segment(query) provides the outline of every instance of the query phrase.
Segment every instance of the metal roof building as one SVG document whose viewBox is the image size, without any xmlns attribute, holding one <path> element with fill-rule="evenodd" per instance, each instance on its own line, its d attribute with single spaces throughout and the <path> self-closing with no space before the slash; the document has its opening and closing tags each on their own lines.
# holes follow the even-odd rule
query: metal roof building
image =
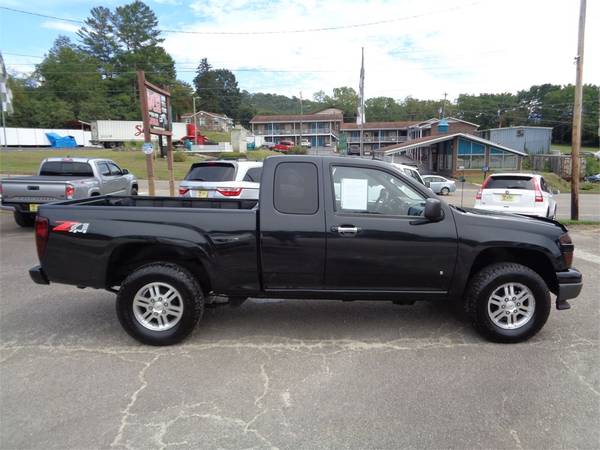
<svg viewBox="0 0 600 450">
<path fill-rule="evenodd" d="M 511 127 L 497 128 L 480 131 L 480 136 L 483 138 L 504 146 L 530 154 L 549 154 L 552 136 L 552 127 L 520 126 Z"/>
</svg>

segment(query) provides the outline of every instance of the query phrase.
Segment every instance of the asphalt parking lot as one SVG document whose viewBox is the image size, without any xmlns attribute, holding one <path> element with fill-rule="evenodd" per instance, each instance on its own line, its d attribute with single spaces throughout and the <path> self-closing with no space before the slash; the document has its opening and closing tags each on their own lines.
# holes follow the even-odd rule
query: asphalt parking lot
<svg viewBox="0 0 600 450">
<path fill-rule="evenodd" d="M 37 263 L 31 230 L 18 229 L 9 213 L 0 213 L 1 300 L 0 321 L 0 448 L 129 448 L 133 449 L 196 448 L 536 448 L 598 448 L 600 403 L 600 229 L 588 227 L 571 232 L 576 245 L 575 264 L 585 275 L 584 291 L 569 311 L 553 311 L 544 330 L 531 340 L 518 346 L 486 343 L 447 306 L 423 303 L 412 306 L 395 306 L 390 303 L 298 301 L 249 301 L 237 309 L 226 307 L 208 310 L 196 332 L 181 345 L 167 348 L 142 347 L 126 335 L 116 320 L 113 293 L 58 285 L 38 286 L 30 282 L 26 269 Z"/>
</svg>

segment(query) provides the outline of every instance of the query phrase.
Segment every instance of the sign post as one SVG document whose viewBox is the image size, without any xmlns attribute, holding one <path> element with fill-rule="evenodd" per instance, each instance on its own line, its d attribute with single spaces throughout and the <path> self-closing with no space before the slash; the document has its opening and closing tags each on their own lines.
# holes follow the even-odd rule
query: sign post
<svg viewBox="0 0 600 450">
<path fill-rule="evenodd" d="M 138 71 L 137 74 L 144 133 L 144 145 L 143 149 L 146 156 L 146 163 L 148 175 L 149 195 L 155 196 L 154 164 L 153 157 L 154 148 L 151 141 L 151 134 L 167 137 L 167 163 L 169 175 L 169 188 L 171 197 L 175 195 L 175 186 L 173 168 L 173 156 L 171 124 L 170 103 L 170 95 L 169 91 L 165 90 L 146 81 L 144 71 Z"/>
</svg>

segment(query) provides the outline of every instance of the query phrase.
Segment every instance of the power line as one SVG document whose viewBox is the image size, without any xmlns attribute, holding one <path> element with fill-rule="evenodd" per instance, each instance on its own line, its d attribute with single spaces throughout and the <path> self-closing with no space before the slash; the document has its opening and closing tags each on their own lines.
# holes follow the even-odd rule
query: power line
<svg viewBox="0 0 600 450">
<path fill-rule="evenodd" d="M 428 16 L 447 13 L 466 8 L 471 7 L 481 2 L 479 0 L 465 5 L 418 14 L 376 21 L 344 25 L 325 27 L 283 30 L 245 31 L 195 31 L 187 30 L 159 29 L 160 32 L 175 34 L 219 35 L 261 35 L 284 34 L 291 34 L 334 31 L 389 24 Z M 85 21 L 78 19 L 70 19 L 7 7 L 0 6 L 1 9 L 17 13 L 73 23 L 81 24 L 85 24 Z"/>
</svg>

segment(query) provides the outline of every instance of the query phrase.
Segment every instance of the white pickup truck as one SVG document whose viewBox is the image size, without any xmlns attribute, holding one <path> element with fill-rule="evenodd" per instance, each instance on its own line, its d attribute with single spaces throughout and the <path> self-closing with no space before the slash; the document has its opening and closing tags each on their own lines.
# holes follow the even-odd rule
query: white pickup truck
<svg viewBox="0 0 600 450">
<path fill-rule="evenodd" d="M 122 169 L 111 160 L 99 158 L 68 157 L 70 158 L 47 158 L 42 161 L 37 176 L 15 177 L 0 179 L 1 209 L 12 210 L 17 224 L 23 227 L 33 226 L 39 204 L 75 199 L 79 199 L 106 194 L 137 195 L 138 191 L 138 180 L 126 169 Z"/>
</svg>

